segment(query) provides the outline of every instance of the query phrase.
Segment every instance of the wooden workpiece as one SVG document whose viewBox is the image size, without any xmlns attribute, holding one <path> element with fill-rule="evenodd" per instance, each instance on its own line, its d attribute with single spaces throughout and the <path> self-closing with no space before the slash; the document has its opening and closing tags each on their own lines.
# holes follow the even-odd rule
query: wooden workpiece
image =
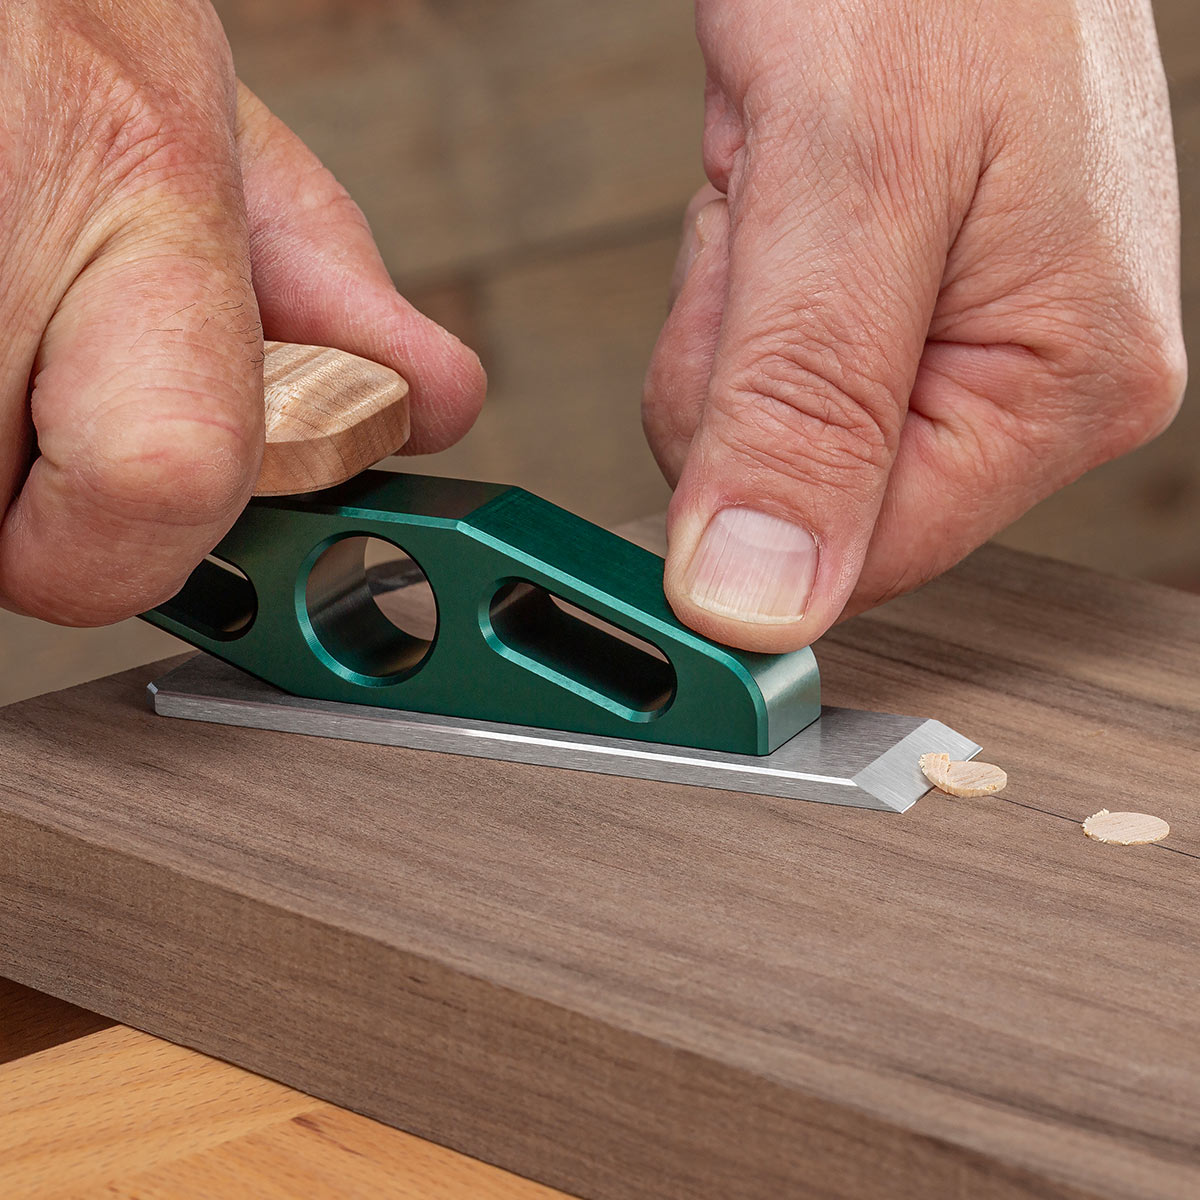
<svg viewBox="0 0 1200 1200">
<path fill-rule="evenodd" d="M 1200 598 L 988 548 L 922 592 L 836 630 L 820 646 L 827 703 L 935 716 L 976 739 L 1010 778 L 1004 793 L 971 800 L 930 793 L 904 816 L 154 718 L 142 690 L 162 668 L 144 668 L 0 711 L 0 973 L 576 1195 L 595 1199 L 835 1197 L 1178 1197 L 1200 1193 L 1200 792 Z M 1167 841 L 1143 847 L 1106 846 L 1084 836 L 1079 823 L 1100 807 L 1151 810 L 1172 825 Z"/>
</svg>

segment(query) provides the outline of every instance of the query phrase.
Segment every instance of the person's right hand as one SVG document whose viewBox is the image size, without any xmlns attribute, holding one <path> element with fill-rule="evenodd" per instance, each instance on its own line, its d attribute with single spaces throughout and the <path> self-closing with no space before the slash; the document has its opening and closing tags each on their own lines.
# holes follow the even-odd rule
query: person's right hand
<svg viewBox="0 0 1200 1200">
<path fill-rule="evenodd" d="M 707 66 L 705 163 L 711 186 L 697 196 L 675 301 L 646 378 L 645 425 L 655 455 L 675 490 L 669 514 L 665 592 L 679 618 L 710 638 L 752 650 L 783 653 L 810 644 L 835 621 L 928 582 L 1060 486 L 1164 430 L 1180 404 L 1186 373 L 1179 298 L 1179 207 L 1167 90 L 1148 0 L 697 0 L 698 31 Z"/>
<path fill-rule="evenodd" d="M 334 346 L 392 366 L 411 382 L 414 453 L 439 449 L 463 434 L 483 402 L 484 378 L 477 358 L 452 336 L 420 315 L 395 292 L 359 209 L 301 142 L 236 81 L 223 31 L 207 0 L 17 0 L 0 6 L 0 329 L 0 606 L 65 624 L 102 625 L 142 611 L 170 597 L 234 521 L 253 489 L 262 449 L 261 337 Z"/>
</svg>

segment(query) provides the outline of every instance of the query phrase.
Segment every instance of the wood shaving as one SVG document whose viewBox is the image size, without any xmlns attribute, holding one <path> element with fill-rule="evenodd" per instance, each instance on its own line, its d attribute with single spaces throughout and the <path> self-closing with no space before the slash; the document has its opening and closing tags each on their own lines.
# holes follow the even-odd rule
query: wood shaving
<svg viewBox="0 0 1200 1200">
<path fill-rule="evenodd" d="M 1110 812 L 1106 809 L 1102 809 L 1082 822 L 1083 831 L 1089 838 L 1105 843 L 1125 846 L 1150 844 L 1160 841 L 1169 835 L 1170 825 L 1160 818 L 1148 814 L 1129 812 Z"/>
<path fill-rule="evenodd" d="M 929 782 L 940 788 L 946 780 L 950 762 L 948 753 L 926 753 L 921 755 L 919 762 L 920 768 Z"/>
<path fill-rule="evenodd" d="M 975 798 L 995 794 L 1007 785 L 1007 775 L 1003 770 L 991 764 L 971 761 L 951 761 L 947 753 L 926 753 L 920 757 L 920 768 L 930 783 L 943 792 L 962 798 Z"/>
</svg>

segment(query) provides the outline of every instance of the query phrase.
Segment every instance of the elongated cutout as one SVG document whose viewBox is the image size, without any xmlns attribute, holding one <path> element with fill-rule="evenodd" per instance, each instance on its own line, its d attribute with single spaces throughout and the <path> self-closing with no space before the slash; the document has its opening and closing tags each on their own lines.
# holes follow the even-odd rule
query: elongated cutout
<svg viewBox="0 0 1200 1200">
<path fill-rule="evenodd" d="M 509 580 L 496 592 L 489 607 L 489 620 L 495 636 L 515 654 L 508 656 L 542 667 L 541 675 L 628 719 L 641 722 L 651 719 L 667 709 L 676 691 L 676 672 L 662 650 L 644 639 L 538 585 L 525 580 Z"/>
<path fill-rule="evenodd" d="M 227 561 L 208 555 L 194 570 L 181 590 L 160 609 L 164 614 L 187 625 L 202 635 L 217 641 L 232 641 L 243 635 L 250 629 L 257 613 L 257 595 L 253 585 L 244 573 Z"/>
</svg>

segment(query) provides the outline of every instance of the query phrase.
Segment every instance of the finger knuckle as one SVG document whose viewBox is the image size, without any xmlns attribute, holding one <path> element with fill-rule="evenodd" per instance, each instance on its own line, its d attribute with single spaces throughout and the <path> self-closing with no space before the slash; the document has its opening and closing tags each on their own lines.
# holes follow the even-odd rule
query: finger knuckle
<svg viewBox="0 0 1200 1200">
<path fill-rule="evenodd" d="M 1181 331 L 1157 319 L 1135 317 L 1127 308 L 1121 318 L 1089 323 L 1076 321 L 1063 339 L 1068 347 L 1057 356 L 1054 373 L 1066 402 L 1077 410 L 1090 431 L 1086 466 L 1094 466 L 1136 449 L 1161 434 L 1172 422 L 1181 405 L 1187 378 L 1187 360 Z"/>
<path fill-rule="evenodd" d="M 146 522 L 165 526 L 200 527 L 230 523 L 247 500 L 258 458 L 258 426 L 235 410 L 209 410 L 204 413 L 173 411 L 159 399 L 152 408 L 132 418 L 126 408 L 118 408 L 94 426 L 85 451 L 76 455 L 71 467 L 79 483 L 99 507 L 123 522 Z M 194 407 L 196 398 L 184 398 Z"/>
<path fill-rule="evenodd" d="M 294 239 L 298 218 L 310 229 L 326 228 L 336 232 L 338 239 L 345 239 L 347 229 L 355 229 L 370 237 L 368 222 L 360 207 L 326 167 L 315 161 L 293 175 L 287 204 L 272 203 L 268 206 L 261 198 L 256 208 L 253 197 L 248 197 L 250 222 L 250 242 L 253 255 L 257 258 L 274 253 Z"/>
<path fill-rule="evenodd" d="M 928 582 L 938 574 L 942 568 L 924 564 L 910 565 L 906 563 L 894 565 L 884 570 L 878 571 L 869 578 L 860 578 L 848 608 L 852 610 L 844 615 L 854 615 L 878 607 L 912 591 Z"/>
<path fill-rule="evenodd" d="M 1187 360 L 1182 336 L 1177 331 L 1163 332 L 1140 339 L 1135 352 L 1128 355 L 1119 370 L 1119 385 L 1126 398 L 1124 420 L 1129 444 L 1125 448 L 1132 449 L 1144 444 L 1160 434 L 1171 424 L 1181 405 L 1187 380 Z"/>
<path fill-rule="evenodd" d="M 93 93 L 91 89 L 80 105 L 71 143 L 62 161 L 75 166 L 77 175 L 93 184 L 89 191 L 96 195 L 110 195 L 128 180 L 153 174 L 169 174 L 177 164 L 165 123 L 148 99 L 137 94 L 136 88 L 127 81 L 112 81 L 110 85 Z"/>
<path fill-rule="evenodd" d="M 225 74 L 211 58 L 202 67 L 181 63 L 175 73 L 130 61 L 124 51 L 83 35 L 67 36 L 76 43 L 64 52 L 77 67 L 71 85 L 63 89 L 62 117 L 70 140 L 67 161 L 79 162 L 92 178 L 112 188 L 132 179 L 165 182 L 202 173 L 205 166 L 228 151 L 228 134 L 220 106 L 226 90 Z"/>
<path fill-rule="evenodd" d="M 356 224 L 365 229 L 368 223 L 361 209 L 331 171 L 314 159 L 306 168 L 297 173 L 293 181 L 292 208 L 307 213 L 327 214 L 343 222 Z"/>
<path fill-rule="evenodd" d="M 751 455 L 777 470 L 814 475 L 841 484 L 885 470 L 894 455 L 897 435 L 896 405 L 886 386 L 860 373 L 850 377 L 844 370 L 832 371 L 796 348 L 776 348 L 755 357 L 735 378 L 725 397 L 724 408 L 729 419 L 730 435 L 742 453 Z"/>
</svg>

